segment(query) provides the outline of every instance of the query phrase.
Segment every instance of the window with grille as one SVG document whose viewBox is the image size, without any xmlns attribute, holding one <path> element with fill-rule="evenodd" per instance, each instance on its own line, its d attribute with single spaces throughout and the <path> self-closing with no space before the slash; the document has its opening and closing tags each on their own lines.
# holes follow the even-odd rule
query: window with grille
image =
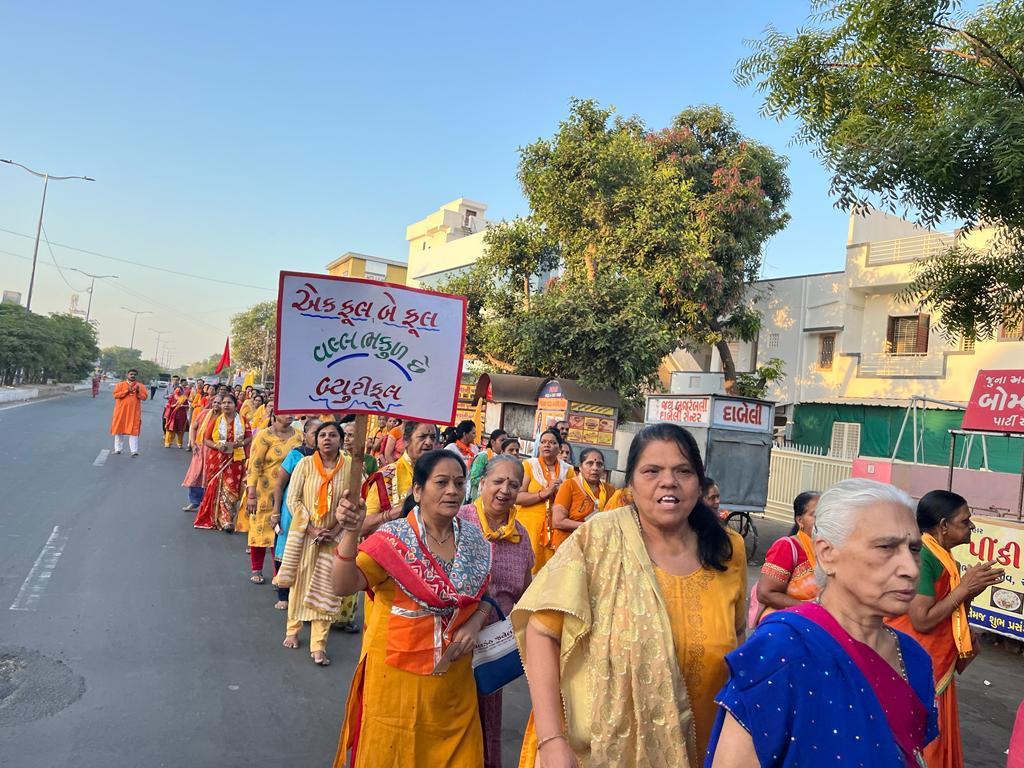
<svg viewBox="0 0 1024 768">
<path fill-rule="evenodd" d="M 969 352 L 975 352 L 975 338 L 961 335 L 959 339 L 958 347 L 960 351 Z"/>
<path fill-rule="evenodd" d="M 832 429 L 829 455 L 844 458 L 856 458 L 859 454 L 861 431 L 861 424 L 849 422 L 833 422 Z"/>
<path fill-rule="evenodd" d="M 769 332 L 767 340 L 767 347 L 770 349 L 774 349 L 778 347 L 779 343 L 779 333 L 775 332 Z"/>
<path fill-rule="evenodd" d="M 818 363 L 817 368 L 823 370 L 831 370 L 833 365 L 836 334 L 822 334 L 819 338 Z"/>
<path fill-rule="evenodd" d="M 925 314 L 918 315 L 889 317 L 888 322 L 886 342 L 886 353 L 893 355 L 905 355 L 926 354 L 928 350 L 929 324 L 929 315 Z"/>
</svg>

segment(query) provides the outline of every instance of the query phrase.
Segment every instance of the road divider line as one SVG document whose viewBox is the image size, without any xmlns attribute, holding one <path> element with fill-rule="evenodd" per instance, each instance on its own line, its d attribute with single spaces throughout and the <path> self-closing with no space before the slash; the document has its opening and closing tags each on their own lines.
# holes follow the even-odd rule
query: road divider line
<svg viewBox="0 0 1024 768">
<path fill-rule="evenodd" d="M 55 526 L 51 534 L 32 567 L 10 609 L 14 611 L 32 611 L 36 610 L 67 542 L 67 535 L 61 532 L 60 526 Z"/>
<path fill-rule="evenodd" d="M 102 449 L 97 456 L 93 463 L 93 466 L 103 466 L 105 463 L 110 453 L 110 449 Z"/>
</svg>

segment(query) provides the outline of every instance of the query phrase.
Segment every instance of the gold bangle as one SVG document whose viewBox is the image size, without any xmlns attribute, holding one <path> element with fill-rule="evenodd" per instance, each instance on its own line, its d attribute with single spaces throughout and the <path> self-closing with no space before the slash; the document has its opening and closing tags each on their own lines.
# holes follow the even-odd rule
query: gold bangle
<svg viewBox="0 0 1024 768">
<path fill-rule="evenodd" d="M 547 743 L 557 739 L 564 739 L 566 738 L 564 733 L 559 733 L 540 740 L 537 743 L 537 751 Z"/>
</svg>

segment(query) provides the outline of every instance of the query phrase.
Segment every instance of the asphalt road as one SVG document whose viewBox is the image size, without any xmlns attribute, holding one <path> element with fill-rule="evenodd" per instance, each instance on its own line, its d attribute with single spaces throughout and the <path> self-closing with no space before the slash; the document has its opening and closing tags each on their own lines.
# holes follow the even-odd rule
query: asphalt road
<svg viewBox="0 0 1024 768">
<path fill-rule="evenodd" d="M 107 389 L 94 401 L 87 393 L 0 410 L 0 663 L 0 765 L 21 768 L 75 768 L 286 765 L 329 766 L 334 756 L 345 698 L 358 653 L 358 637 L 333 632 L 327 647 L 334 663 L 328 668 L 314 667 L 308 653 L 308 634 L 298 652 L 282 648 L 285 614 L 273 609 L 273 587 L 251 585 L 244 536 L 193 530 L 190 516 L 179 511 L 187 499 L 180 484 L 187 462 L 186 452 L 161 447 L 158 403 L 145 403 L 140 457 L 99 455 L 112 447 L 108 433 L 112 401 Z M 528 713 L 523 686 L 510 692 L 508 727 L 519 733 Z M 515 764 L 516 734 L 509 733 L 509 764 Z"/>
<path fill-rule="evenodd" d="M 300 651 L 282 649 L 284 614 L 273 609 L 273 587 L 250 585 L 244 536 L 193 530 L 180 483 L 188 460 L 185 452 L 161 447 L 158 402 L 145 404 L 141 457 L 99 455 L 111 447 L 108 431 L 112 401 L 107 388 L 96 401 L 86 393 L 0 410 L 0 696 L 0 766 L 19 768 L 86 768 L 286 765 L 315 768 L 331 764 L 345 699 L 358 651 L 358 637 L 333 632 L 327 648 L 334 663 L 325 669 L 313 666 L 308 654 L 308 634 Z M 1024 690 L 1024 662 L 1014 649 L 986 645 L 984 654 L 963 676 L 960 701 L 966 750 L 970 768 L 1002 768 L 1013 715 Z M 529 705 L 522 680 L 505 692 L 505 765 L 514 766 Z M 761 551 L 783 528 L 761 521 Z"/>
</svg>

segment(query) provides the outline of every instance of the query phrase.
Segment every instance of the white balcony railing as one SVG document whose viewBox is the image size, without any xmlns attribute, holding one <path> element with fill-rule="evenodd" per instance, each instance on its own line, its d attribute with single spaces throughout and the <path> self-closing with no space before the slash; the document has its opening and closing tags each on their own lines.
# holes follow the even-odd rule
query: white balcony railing
<svg viewBox="0 0 1024 768">
<path fill-rule="evenodd" d="M 941 377 L 944 373 L 945 351 L 934 351 L 929 353 L 911 354 L 870 353 L 861 354 L 858 376 L 883 378 L 892 377 Z"/>
<path fill-rule="evenodd" d="M 871 242 L 867 244 L 866 266 L 871 267 L 913 262 L 925 259 L 938 254 L 952 247 L 955 243 L 955 236 L 951 233 L 927 233 L 919 236 L 882 241 Z"/>
</svg>

